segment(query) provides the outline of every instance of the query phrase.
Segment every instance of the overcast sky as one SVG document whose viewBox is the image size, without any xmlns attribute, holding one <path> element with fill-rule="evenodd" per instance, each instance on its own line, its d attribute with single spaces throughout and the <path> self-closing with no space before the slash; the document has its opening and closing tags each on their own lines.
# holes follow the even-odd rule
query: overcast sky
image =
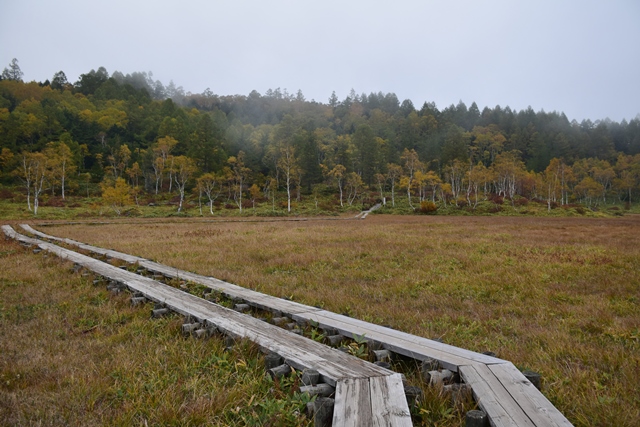
<svg viewBox="0 0 640 427">
<path fill-rule="evenodd" d="M 254 89 L 261 93 L 280 87 L 294 93 L 300 88 L 306 98 L 326 103 L 333 90 L 342 101 L 353 87 L 357 93 L 394 92 L 400 100 L 410 98 L 418 109 L 425 102 L 435 102 L 440 110 L 461 100 L 468 106 L 475 101 L 481 110 L 486 106 L 565 112 L 569 119 L 631 119 L 640 113 L 640 0 L 458 0 L 313 1 L 117 0 L 0 0 L 0 69 L 8 66 L 13 57 L 18 59 L 26 81 L 51 79 L 55 72 L 63 70 L 72 83 L 82 74 L 104 65 L 108 72 L 152 71 L 155 79 L 167 84 L 172 80 L 187 92 L 200 93 L 209 88 L 218 95 L 248 94 Z"/>
</svg>

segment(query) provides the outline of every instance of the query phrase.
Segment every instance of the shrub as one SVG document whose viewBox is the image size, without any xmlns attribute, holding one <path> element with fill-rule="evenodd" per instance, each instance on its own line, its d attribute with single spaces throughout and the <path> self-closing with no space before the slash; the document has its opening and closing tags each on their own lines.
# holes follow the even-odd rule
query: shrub
<svg viewBox="0 0 640 427">
<path fill-rule="evenodd" d="M 143 215 L 143 213 L 140 208 L 136 207 L 132 207 L 126 209 L 122 211 L 122 215 L 128 217 L 139 217 Z"/>
<path fill-rule="evenodd" d="M 287 200 L 283 200 L 278 204 L 281 209 L 286 210 L 288 209 L 288 204 Z M 295 201 L 293 199 L 290 203 L 291 209 L 293 210 L 297 208 L 298 207 L 298 203 Z"/>
<path fill-rule="evenodd" d="M 490 197 L 489 201 L 490 200 L 497 205 L 501 205 L 505 202 L 504 201 L 503 197 L 496 194 L 494 194 Z"/>
<path fill-rule="evenodd" d="M 466 199 L 461 197 L 456 200 L 455 205 L 460 208 L 461 208 L 467 205 L 468 204 Z"/>
<path fill-rule="evenodd" d="M 581 215 L 585 215 L 586 211 L 584 207 L 580 206 L 579 206 L 575 208 L 576 212 L 580 214 Z"/>
<path fill-rule="evenodd" d="M 524 206 L 528 205 L 529 201 L 528 199 L 524 197 L 521 197 L 514 200 L 514 205 L 517 206 Z"/>
<path fill-rule="evenodd" d="M 335 209 L 337 205 L 338 206 L 339 206 L 339 202 L 333 201 L 335 202 L 321 202 L 318 204 L 318 208 L 321 210 L 327 211 L 331 211 Z"/>
<path fill-rule="evenodd" d="M 436 212 L 438 208 L 436 204 L 431 201 L 422 201 L 420 204 L 420 212 L 424 214 L 432 214 Z"/>
<path fill-rule="evenodd" d="M 9 189 L 3 188 L 1 189 L 0 190 L 0 199 L 12 199 L 14 196 L 13 191 L 12 193 Z"/>
<path fill-rule="evenodd" d="M 52 197 L 47 200 L 40 203 L 42 205 L 40 206 L 57 207 L 64 207 L 65 205 L 65 201 L 60 197 Z"/>
</svg>

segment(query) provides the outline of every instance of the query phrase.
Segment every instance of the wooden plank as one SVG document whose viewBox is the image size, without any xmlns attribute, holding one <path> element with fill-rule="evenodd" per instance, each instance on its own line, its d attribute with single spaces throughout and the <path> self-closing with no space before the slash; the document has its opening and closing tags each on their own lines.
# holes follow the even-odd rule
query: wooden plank
<svg viewBox="0 0 640 427">
<path fill-rule="evenodd" d="M 403 383 L 400 373 L 388 376 L 370 378 L 372 418 L 372 426 L 379 427 L 394 426 L 403 427 L 408 427 L 412 426 L 411 416 L 407 401 L 405 396 Z"/>
<path fill-rule="evenodd" d="M 146 260 L 139 262 L 139 265 L 151 271 L 158 272 L 167 276 L 181 279 L 201 284 L 219 292 L 229 297 L 243 299 L 248 303 L 258 308 L 273 311 L 279 311 L 284 314 L 289 315 L 300 312 L 321 310 L 316 308 L 307 306 L 299 303 L 282 299 L 255 291 L 217 279 L 177 269 L 150 261 Z"/>
<path fill-rule="evenodd" d="M 508 427 L 531 426 L 535 425 L 486 365 L 482 364 L 475 364 L 473 365 L 461 366 L 459 370 L 461 378 L 472 387 L 473 394 L 480 408 L 486 412 L 493 427 Z"/>
<path fill-rule="evenodd" d="M 368 378 L 349 378 L 338 381 L 336 388 L 334 412 L 333 416 L 332 425 L 336 427 L 354 427 L 369 426 L 373 425 L 372 415 L 370 382 Z"/>
<path fill-rule="evenodd" d="M 334 328 L 344 335 L 351 337 L 364 335 L 365 337 L 382 343 L 385 348 L 406 356 L 420 360 L 431 358 L 439 360 L 444 367 L 453 371 L 457 371 L 459 366 L 476 363 L 507 363 L 504 360 L 463 349 L 396 330 L 323 310 L 307 313 L 297 313 L 293 315 L 294 320 L 305 320 L 315 322 L 322 326 Z"/>
<path fill-rule="evenodd" d="M 572 425 L 516 367 L 511 363 L 489 366 L 489 368 L 523 410 L 533 421 L 536 426 L 566 427 Z"/>
</svg>

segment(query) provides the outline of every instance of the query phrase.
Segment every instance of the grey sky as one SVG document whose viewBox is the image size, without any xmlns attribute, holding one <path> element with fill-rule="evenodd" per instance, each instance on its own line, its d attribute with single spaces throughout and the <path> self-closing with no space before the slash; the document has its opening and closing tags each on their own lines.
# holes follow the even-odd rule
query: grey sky
<svg viewBox="0 0 640 427">
<path fill-rule="evenodd" d="M 27 81 L 51 79 L 55 72 L 63 70 L 72 83 L 82 74 L 104 65 L 108 72 L 152 71 L 155 79 L 167 84 L 172 80 L 187 91 L 201 93 L 208 87 L 217 95 L 247 94 L 254 89 L 264 94 L 267 89 L 280 87 L 294 93 L 300 88 L 307 99 L 326 102 L 334 89 L 341 100 L 354 88 L 357 93 L 394 92 L 400 100 L 410 98 L 419 109 L 423 102 L 435 102 L 440 109 L 461 100 L 469 106 L 474 100 L 480 109 L 497 105 L 518 110 L 531 106 L 535 111 L 564 111 L 570 119 L 631 119 L 640 113 L 640 0 L 539 0 L 345 1 L 299 1 L 113 0 L 106 2 L 87 0 L 0 0 L 0 70 L 16 57 Z"/>
</svg>

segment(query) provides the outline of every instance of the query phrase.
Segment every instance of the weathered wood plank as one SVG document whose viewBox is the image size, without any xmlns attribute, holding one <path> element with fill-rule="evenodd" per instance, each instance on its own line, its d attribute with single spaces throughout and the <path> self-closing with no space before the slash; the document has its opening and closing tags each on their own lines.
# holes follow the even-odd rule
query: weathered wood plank
<svg viewBox="0 0 640 427">
<path fill-rule="evenodd" d="M 338 382 L 336 387 L 334 413 L 333 416 L 333 426 L 354 427 L 369 426 L 373 425 L 372 414 L 369 378 L 348 378 Z"/>
<path fill-rule="evenodd" d="M 167 276 L 181 279 L 204 285 L 229 297 L 242 299 L 252 306 L 269 311 L 279 311 L 286 315 L 307 311 L 320 310 L 316 308 L 307 306 L 299 303 L 282 299 L 245 288 L 217 279 L 169 267 L 147 260 L 139 261 L 139 265 L 151 271 L 157 271 Z"/>
<path fill-rule="evenodd" d="M 483 364 L 475 364 L 473 365 L 461 366 L 459 370 L 461 378 L 472 387 L 474 397 L 479 405 L 487 414 L 493 427 L 512 427 L 535 426 L 535 425 L 487 366 Z"/>
<path fill-rule="evenodd" d="M 401 426 L 410 427 L 412 424 L 409 407 L 405 396 L 403 383 L 400 373 L 388 376 L 370 378 L 372 418 L 372 426 L 380 427 L 393 426 Z"/>
<path fill-rule="evenodd" d="M 297 313 L 292 316 L 296 320 L 310 320 L 324 326 L 335 328 L 342 334 L 351 337 L 364 335 L 365 337 L 382 343 L 384 347 L 400 354 L 420 360 L 431 358 L 439 360 L 445 368 L 456 371 L 460 365 L 479 363 L 489 364 L 498 363 L 507 363 L 503 360 L 471 351 L 392 329 L 327 311 L 323 310 L 309 313 Z"/>
<path fill-rule="evenodd" d="M 536 426 L 567 427 L 572 425 L 526 377 L 511 363 L 489 366 L 489 368 L 523 410 L 533 421 Z"/>
</svg>

